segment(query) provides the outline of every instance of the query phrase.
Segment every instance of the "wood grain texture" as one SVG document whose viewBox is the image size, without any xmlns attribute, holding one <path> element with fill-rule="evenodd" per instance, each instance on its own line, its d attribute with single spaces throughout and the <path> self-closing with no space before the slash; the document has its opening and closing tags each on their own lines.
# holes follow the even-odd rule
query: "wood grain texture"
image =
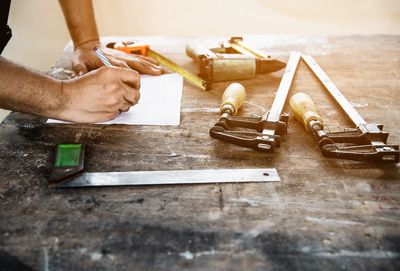
<svg viewBox="0 0 400 271">
<path fill-rule="evenodd" d="M 0 260 L 22 269 L 79 270 L 384 270 L 400 270 L 400 165 L 381 165 L 323 158 L 314 140 L 291 115 L 288 132 L 276 154 L 264 154 L 212 140 L 207 131 L 218 119 L 217 109 L 224 89 L 230 82 L 216 83 L 213 91 L 203 92 L 185 83 L 182 105 L 181 125 L 177 127 L 144 126 L 46 125 L 42 118 L 14 112 L 0 125 Z M 400 36 L 358 36 L 338 37 L 254 36 L 248 38 L 250 44 L 272 52 L 287 53 L 281 57 L 287 59 L 290 50 L 298 50 L 312 55 L 367 122 L 383 123 L 390 134 L 389 143 L 399 144 L 400 133 Z M 87 144 L 86 166 L 88 171 L 165 170 L 176 169 L 276 167 L 283 181 L 279 183 L 101 188 L 75 189 L 49 189 L 46 185 L 56 143 L 82 142 Z M 289 96 L 299 91 L 306 92 L 313 97 L 328 128 L 333 131 L 351 124 L 304 63 L 300 62 Z M 263 114 L 259 107 L 270 108 L 283 71 L 240 82 L 247 88 L 247 101 L 240 115 Z M 154 48 L 194 72 L 196 66 L 183 53 L 188 39 L 151 37 L 147 39 Z M 54 66 L 70 68 L 70 54 L 67 50 Z M 216 44 L 222 38 L 208 38 L 207 42 Z M 291 113 L 287 102 L 284 111 Z"/>
</svg>

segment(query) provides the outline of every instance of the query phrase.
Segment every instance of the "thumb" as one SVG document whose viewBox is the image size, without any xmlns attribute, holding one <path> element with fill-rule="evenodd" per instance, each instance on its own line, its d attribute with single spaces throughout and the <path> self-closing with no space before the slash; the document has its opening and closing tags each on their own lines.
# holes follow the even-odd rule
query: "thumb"
<svg viewBox="0 0 400 271">
<path fill-rule="evenodd" d="M 116 69 L 119 74 L 121 81 L 133 88 L 138 89 L 140 88 L 140 76 L 138 72 L 134 70 L 116 67 L 115 69 Z"/>
<path fill-rule="evenodd" d="M 87 66 L 85 64 L 81 63 L 74 63 L 73 66 L 74 70 L 78 73 L 79 76 L 81 76 L 87 73 L 88 71 Z"/>
</svg>

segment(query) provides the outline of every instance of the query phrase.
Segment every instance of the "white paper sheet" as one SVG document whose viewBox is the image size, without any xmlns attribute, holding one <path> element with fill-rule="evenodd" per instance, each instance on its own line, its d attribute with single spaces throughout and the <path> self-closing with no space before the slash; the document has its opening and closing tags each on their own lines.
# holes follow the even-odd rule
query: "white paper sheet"
<svg viewBox="0 0 400 271">
<path fill-rule="evenodd" d="M 114 119 L 109 121 L 97 124 L 118 124 L 141 125 L 180 125 L 180 114 L 183 85 L 183 78 L 178 74 L 165 74 L 160 76 L 142 76 L 141 79 L 140 98 L 139 103 L 132 107 L 128 112 L 124 112 Z M 69 123 L 58 120 L 49 119 L 46 123 Z"/>
</svg>

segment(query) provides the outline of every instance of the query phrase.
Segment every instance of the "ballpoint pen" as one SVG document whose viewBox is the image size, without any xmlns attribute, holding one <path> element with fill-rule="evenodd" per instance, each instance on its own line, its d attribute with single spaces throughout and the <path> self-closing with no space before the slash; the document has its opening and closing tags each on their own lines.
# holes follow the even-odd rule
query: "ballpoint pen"
<svg viewBox="0 0 400 271">
<path fill-rule="evenodd" d="M 100 59 L 104 65 L 109 66 L 107 67 L 111 67 L 114 65 L 111 65 L 111 64 L 104 54 L 96 47 L 94 47 L 93 50 Z"/>
</svg>

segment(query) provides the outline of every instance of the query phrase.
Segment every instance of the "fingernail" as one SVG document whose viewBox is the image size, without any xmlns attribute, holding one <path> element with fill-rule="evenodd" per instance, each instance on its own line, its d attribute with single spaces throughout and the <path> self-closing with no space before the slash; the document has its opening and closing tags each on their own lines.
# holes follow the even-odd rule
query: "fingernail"
<svg viewBox="0 0 400 271">
<path fill-rule="evenodd" d="M 79 72 L 79 76 L 81 76 L 85 73 L 82 71 L 81 71 Z"/>
</svg>

